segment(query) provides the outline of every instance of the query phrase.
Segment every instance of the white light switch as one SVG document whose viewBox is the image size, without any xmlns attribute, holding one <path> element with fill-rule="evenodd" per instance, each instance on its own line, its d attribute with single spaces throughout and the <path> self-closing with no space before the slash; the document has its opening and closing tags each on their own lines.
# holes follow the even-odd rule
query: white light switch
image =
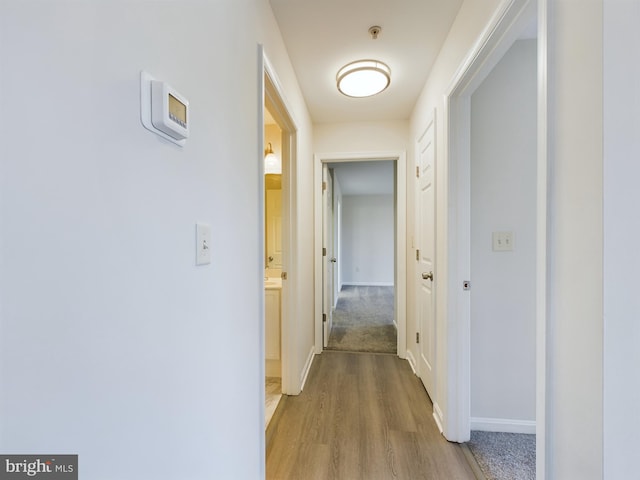
<svg viewBox="0 0 640 480">
<path fill-rule="evenodd" d="M 203 265 L 211 263 L 211 226 L 206 224 L 198 223 L 196 225 L 196 265 Z"/>
<path fill-rule="evenodd" d="M 492 232 L 492 251 L 513 251 L 513 232 Z"/>
</svg>

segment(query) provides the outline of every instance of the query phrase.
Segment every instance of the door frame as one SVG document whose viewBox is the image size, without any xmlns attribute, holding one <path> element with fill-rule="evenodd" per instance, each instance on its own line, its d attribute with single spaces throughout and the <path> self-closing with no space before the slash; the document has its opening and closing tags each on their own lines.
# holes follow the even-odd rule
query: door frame
<svg viewBox="0 0 640 480">
<path fill-rule="evenodd" d="M 297 254 L 294 223 L 296 208 L 296 193 L 295 184 L 296 172 L 297 128 L 296 123 L 292 117 L 283 93 L 283 89 L 274 69 L 265 54 L 263 46 L 259 44 L 259 100 L 258 104 L 259 142 L 259 151 L 258 172 L 260 179 L 259 207 L 262 219 L 259 226 L 260 238 L 260 254 L 259 259 L 260 269 L 264 271 L 264 211 L 265 205 L 264 166 L 264 117 L 266 105 L 282 132 L 282 244 L 283 248 L 282 263 L 282 271 L 291 275 L 295 267 Z M 296 284 L 283 279 L 281 294 L 281 367 L 282 393 L 294 395 L 299 393 L 299 387 L 294 376 L 294 370 L 291 364 L 296 343 L 294 319 L 296 292 L 297 288 Z M 265 324 L 264 298 L 261 299 L 261 320 L 262 358 L 264 358 Z M 262 287 L 264 292 L 264 277 L 261 275 Z"/>
<path fill-rule="evenodd" d="M 444 424 L 444 434 L 450 441 L 463 442 L 468 440 L 470 431 L 470 296 L 462 287 L 463 281 L 470 279 L 470 105 L 471 95 L 493 69 L 520 34 L 524 25 L 537 13 L 538 25 L 538 103 L 537 202 L 536 315 L 536 392 L 537 480 L 545 479 L 546 446 L 545 435 L 548 420 L 545 415 L 546 383 L 546 321 L 546 288 L 547 266 L 546 244 L 547 230 L 547 39 L 547 0 L 504 0 L 456 74 L 444 97 L 444 144 L 448 178 L 444 181 L 449 207 L 447 218 L 446 239 L 448 280 L 445 285 L 447 302 L 445 306 L 450 330 L 447 336 L 447 413 Z"/>
<path fill-rule="evenodd" d="M 322 250 L 323 244 L 322 207 L 322 166 L 326 163 L 347 163 L 371 161 L 395 161 L 395 268 L 394 278 L 395 288 L 395 313 L 397 325 L 397 355 L 401 358 L 406 358 L 406 324 L 407 266 L 406 249 L 407 227 L 406 164 L 406 151 L 373 151 L 371 152 L 334 153 L 323 153 L 314 155 L 314 258 L 315 279 L 314 283 L 315 299 L 314 305 L 315 331 L 315 353 L 320 354 L 323 350 L 323 329 L 322 320 L 323 292 L 322 288 L 323 284 Z"/>
</svg>

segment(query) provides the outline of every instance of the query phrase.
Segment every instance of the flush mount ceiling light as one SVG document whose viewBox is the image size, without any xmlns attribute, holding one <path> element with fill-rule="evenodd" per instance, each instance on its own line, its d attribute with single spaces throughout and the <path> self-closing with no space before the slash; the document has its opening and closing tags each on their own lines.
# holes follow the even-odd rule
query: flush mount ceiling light
<svg viewBox="0 0 640 480">
<path fill-rule="evenodd" d="M 385 90 L 390 85 L 390 69 L 385 63 L 375 60 L 359 60 L 346 65 L 339 70 L 336 77 L 338 90 L 345 95 L 351 97 L 367 97 L 375 95 Z"/>
<path fill-rule="evenodd" d="M 373 96 L 383 91 L 389 86 L 391 72 L 389 67 L 385 63 L 375 60 L 359 60 L 346 65 L 339 70 L 336 77 L 338 90 L 346 96 L 359 98 Z M 376 25 L 369 27 L 368 32 L 372 39 L 376 40 L 381 32 L 382 27 Z"/>
<path fill-rule="evenodd" d="M 271 143 L 267 143 L 269 144 L 265 150 L 264 171 L 265 174 L 282 174 L 282 166 L 279 158 L 274 154 Z"/>
</svg>

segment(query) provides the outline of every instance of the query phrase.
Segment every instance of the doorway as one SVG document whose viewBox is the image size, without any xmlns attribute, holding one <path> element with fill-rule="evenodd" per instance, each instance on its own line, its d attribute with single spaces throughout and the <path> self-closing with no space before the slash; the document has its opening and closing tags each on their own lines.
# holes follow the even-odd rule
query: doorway
<svg viewBox="0 0 640 480">
<path fill-rule="evenodd" d="M 260 47 L 259 54 L 261 72 L 259 113 L 260 117 L 259 137 L 261 142 L 259 169 L 261 194 L 260 210 L 261 225 L 258 230 L 260 237 L 259 260 L 263 274 L 260 280 L 264 289 L 262 330 L 265 377 L 279 373 L 281 381 L 280 392 L 284 394 L 295 394 L 295 381 L 292 377 L 290 365 L 291 353 L 295 343 L 292 333 L 292 304 L 296 294 L 296 285 L 287 282 L 287 273 L 291 268 L 295 254 L 294 249 L 292 221 L 295 202 L 293 183 L 296 167 L 296 126 L 283 99 L 275 73 Z M 271 176 L 265 174 L 265 158 L 269 151 L 269 144 L 279 158 L 281 169 L 280 175 Z M 267 312 L 273 315 L 270 327 L 278 332 L 267 338 Z M 267 370 L 267 360 L 275 360 L 275 372 Z M 267 209 L 273 214 L 271 225 L 266 221 Z M 268 368 L 274 368 L 273 362 Z M 271 201 L 267 204 L 268 195 Z M 273 295 L 276 290 L 279 296 Z"/>
<path fill-rule="evenodd" d="M 532 133 L 528 132 L 533 139 L 535 179 L 528 178 L 533 184 L 535 211 L 529 215 L 533 225 L 533 234 L 524 234 L 534 238 L 533 255 L 533 308 L 534 327 L 527 334 L 533 337 L 534 347 L 535 421 L 519 427 L 536 429 L 537 437 L 536 459 L 538 478 L 544 478 L 544 435 L 546 422 L 544 403 L 545 369 L 545 298 L 546 259 L 545 248 L 546 226 L 546 149 L 543 142 L 546 137 L 545 111 L 546 73 L 544 69 L 546 50 L 544 18 L 540 17 L 541 25 L 537 25 L 538 3 L 534 0 L 518 0 L 502 5 L 474 51 L 470 54 L 446 96 L 444 117 L 449 126 L 445 136 L 449 174 L 447 192 L 450 210 L 447 237 L 447 269 L 449 273 L 447 309 L 451 312 L 448 322 L 456 328 L 448 335 L 450 347 L 448 357 L 454 360 L 449 370 L 448 389 L 452 394 L 448 403 L 445 435 L 450 441 L 465 442 L 469 440 L 471 427 L 471 336 L 472 293 L 475 308 L 481 292 L 475 291 L 472 268 L 472 234 L 477 233 L 484 239 L 484 248 L 498 255 L 503 247 L 517 246 L 516 236 L 509 225 L 489 226 L 489 235 L 470 231 L 473 227 L 472 218 L 472 158 L 471 154 L 472 134 L 472 96 L 525 30 L 540 32 L 534 56 L 542 69 L 535 78 L 535 111 L 537 116 Z M 484 384 L 483 389 L 492 389 L 491 385 Z"/>
<path fill-rule="evenodd" d="M 264 116 L 265 161 L 264 174 L 264 255 L 264 303 L 265 307 L 264 324 L 265 366 L 265 428 L 267 427 L 282 397 L 281 304 L 283 285 L 282 275 L 283 259 L 282 228 L 282 131 L 267 105 L 265 105 Z"/>
<path fill-rule="evenodd" d="M 323 311 L 329 303 L 330 292 L 335 292 L 335 288 L 330 288 L 325 284 L 325 280 L 338 278 L 338 284 L 345 282 L 340 258 L 336 259 L 338 273 L 331 267 L 327 267 L 327 263 L 331 264 L 332 257 L 323 254 L 327 244 L 326 231 L 323 222 L 323 184 L 330 169 L 338 169 L 349 165 L 384 162 L 394 166 L 393 188 L 395 193 L 393 197 L 393 210 L 395 214 L 393 222 L 393 284 L 394 288 L 393 309 L 397 327 L 396 346 L 396 354 L 403 359 L 406 355 L 406 209 L 406 152 L 369 152 L 349 154 L 320 154 L 315 156 L 314 166 L 315 182 L 315 237 L 316 241 L 315 274 L 315 290 L 316 294 L 315 311 L 315 353 L 321 353 L 325 344 L 325 323 L 322 315 L 332 312 Z M 334 203 L 333 211 L 339 210 L 338 216 L 345 216 L 344 201 Z M 338 246 L 343 257 L 345 248 Z M 367 264 L 377 260 L 369 258 Z M 333 233 L 335 239 L 335 227 Z M 344 237 L 344 231 L 340 234 Z"/>
<path fill-rule="evenodd" d="M 470 269 L 470 387 L 471 439 L 469 447 L 488 477 L 499 471 L 514 477 L 535 479 L 536 387 L 536 179 L 537 105 L 536 38 L 521 37 L 513 44 L 471 96 L 470 189 L 471 208 Z M 505 462 L 500 454 L 508 444 L 513 455 L 519 462 Z"/>
<path fill-rule="evenodd" d="M 397 353 L 397 327 L 395 317 L 395 285 L 394 281 L 395 263 L 394 245 L 395 217 L 395 161 L 390 161 L 325 163 L 323 167 L 323 291 L 323 344 L 325 349 L 354 352 L 383 353 Z"/>
<path fill-rule="evenodd" d="M 471 166 L 470 170 L 471 226 L 471 291 L 471 404 L 472 430 L 488 429 L 535 434 L 535 294 L 536 242 L 536 39 L 518 39 L 471 96 Z M 489 425 L 494 418 L 498 424 Z"/>
</svg>

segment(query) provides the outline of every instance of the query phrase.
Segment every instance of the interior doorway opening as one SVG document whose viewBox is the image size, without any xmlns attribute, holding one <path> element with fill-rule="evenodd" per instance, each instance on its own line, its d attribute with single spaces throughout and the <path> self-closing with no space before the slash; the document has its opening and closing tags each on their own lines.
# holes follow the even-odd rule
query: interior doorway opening
<svg viewBox="0 0 640 480">
<path fill-rule="evenodd" d="M 535 478 L 536 392 L 536 183 L 537 101 L 536 38 L 519 38 L 510 48 L 471 97 L 471 151 L 470 186 L 471 212 L 470 267 L 472 287 L 470 291 L 470 401 L 471 427 L 469 447 L 489 478 L 499 471 L 514 477 Z M 507 444 L 517 462 L 506 462 L 501 455 Z"/>
<path fill-rule="evenodd" d="M 335 170 L 348 165 L 361 164 L 373 164 L 393 166 L 393 227 L 393 267 L 393 307 L 395 324 L 393 328 L 397 330 L 395 350 L 398 356 L 405 359 L 406 353 L 406 157 L 405 152 L 368 152 L 348 154 L 320 154 L 315 156 L 314 172 L 315 176 L 315 236 L 316 240 L 315 277 L 316 302 L 315 307 L 315 351 L 320 354 L 328 341 L 331 328 L 325 324 L 330 321 L 327 314 L 331 314 L 331 304 L 335 302 L 335 285 L 331 283 L 337 278 L 338 285 L 344 285 L 346 279 L 340 267 L 338 276 L 330 265 L 333 256 L 325 255 L 328 243 L 327 234 L 330 228 L 325 228 L 326 218 L 323 214 L 323 197 L 323 185 L 327 185 L 330 168 Z M 337 207 L 339 216 L 344 214 L 344 198 L 339 207 L 334 206 L 334 215 Z M 339 249 L 341 256 L 344 256 L 344 245 Z M 375 262 L 379 259 L 369 258 L 368 262 Z M 332 235 L 335 240 L 335 226 L 332 230 Z M 342 263 L 336 256 L 336 263 Z"/>
<path fill-rule="evenodd" d="M 469 55 L 446 96 L 444 118 L 449 127 L 446 131 L 445 147 L 447 151 L 449 178 L 446 186 L 449 206 L 447 237 L 447 268 L 450 278 L 445 286 L 449 316 L 448 322 L 456 328 L 448 334 L 450 348 L 447 355 L 450 361 L 446 387 L 450 392 L 444 432 L 446 438 L 452 441 L 465 442 L 469 440 L 472 422 L 471 413 L 471 315 L 472 311 L 471 298 L 467 288 L 460 288 L 470 279 L 472 292 L 475 287 L 472 276 L 472 218 L 471 111 L 473 94 L 526 30 L 538 37 L 534 55 L 539 69 L 535 78 L 534 129 L 530 132 L 535 150 L 533 165 L 535 173 L 533 184 L 535 211 L 529 214 L 532 218 L 534 243 L 533 250 L 533 328 L 528 334 L 533 340 L 535 372 L 535 420 L 530 423 L 525 422 L 518 428 L 530 428 L 536 431 L 536 450 L 537 478 L 542 479 L 545 474 L 545 433 L 547 420 L 545 414 L 546 360 L 546 223 L 547 168 L 546 149 L 546 33 L 545 1 L 517 0 L 513 2 L 505 2 L 497 12 L 475 49 Z M 490 234 L 496 233 L 495 239 L 489 238 L 488 245 L 518 242 L 508 227 L 491 229 Z M 478 302 L 478 292 L 474 292 L 473 302 Z"/>
<path fill-rule="evenodd" d="M 395 314 L 395 203 L 395 161 L 328 163 L 323 166 L 323 296 L 323 347 L 330 350 L 375 353 L 397 353 L 397 324 Z"/>
<path fill-rule="evenodd" d="M 259 245 L 260 281 L 263 288 L 261 332 L 262 340 L 264 383 L 261 410 L 267 415 L 267 387 L 271 387 L 274 394 L 295 394 L 295 383 L 291 377 L 291 353 L 295 343 L 292 321 L 293 301 L 296 295 L 296 285 L 287 282 L 287 273 L 294 263 L 295 253 L 294 230 L 292 226 L 295 208 L 295 192 L 294 183 L 296 167 L 296 126 L 285 103 L 277 76 L 260 47 L 259 52 L 260 71 L 259 136 L 261 146 L 259 156 L 260 196 L 259 207 L 261 212 L 258 233 L 260 238 Z M 276 154 L 279 172 L 272 170 L 272 158 L 267 158 L 270 153 Z M 267 381 L 267 377 L 279 380 L 279 386 Z"/>
<path fill-rule="evenodd" d="M 281 302 L 283 286 L 282 277 L 283 257 L 282 224 L 283 211 L 282 206 L 282 130 L 266 104 L 264 114 L 265 165 L 264 172 L 264 281 L 264 334 L 265 356 L 265 428 L 268 426 L 282 396 Z"/>
</svg>

